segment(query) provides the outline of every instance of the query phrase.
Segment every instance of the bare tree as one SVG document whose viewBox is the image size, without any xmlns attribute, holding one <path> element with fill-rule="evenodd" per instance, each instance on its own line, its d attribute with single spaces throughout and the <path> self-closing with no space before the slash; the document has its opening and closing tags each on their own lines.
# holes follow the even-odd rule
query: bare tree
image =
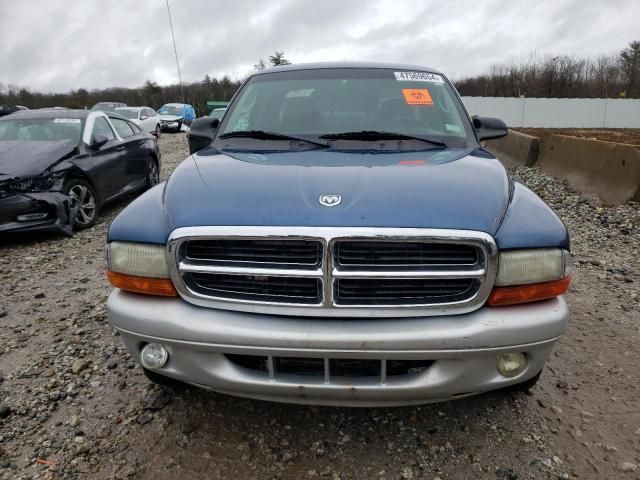
<svg viewBox="0 0 640 480">
<path fill-rule="evenodd" d="M 567 97 L 571 98 L 582 97 L 616 97 L 625 96 L 631 98 L 640 98 L 640 40 L 631 43 L 617 55 L 600 56 L 595 59 L 579 58 L 567 55 L 548 55 L 542 58 L 537 57 L 535 53 L 522 60 L 510 59 L 507 63 L 490 65 L 488 74 L 463 79 L 456 82 L 457 87 L 462 95 L 489 96 Z"/>
<path fill-rule="evenodd" d="M 626 96 L 635 96 L 639 93 L 640 87 L 640 41 L 634 41 L 629 44 L 629 46 L 620 52 L 620 68 L 626 84 L 627 89 Z"/>
</svg>

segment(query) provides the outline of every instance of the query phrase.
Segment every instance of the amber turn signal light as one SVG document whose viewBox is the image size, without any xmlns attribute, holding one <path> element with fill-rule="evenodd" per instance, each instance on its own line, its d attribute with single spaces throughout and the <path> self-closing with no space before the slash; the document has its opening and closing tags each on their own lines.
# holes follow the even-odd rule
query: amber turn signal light
<svg viewBox="0 0 640 480">
<path fill-rule="evenodd" d="M 498 287 L 493 289 L 487 302 L 488 306 L 501 306 L 510 305 L 533 302 L 553 298 L 566 293 L 570 285 L 571 277 L 567 276 L 559 280 L 535 284 L 504 287 Z"/>
<path fill-rule="evenodd" d="M 135 276 L 109 271 L 107 271 L 107 275 L 110 282 L 114 287 L 127 291 L 152 295 L 169 297 L 178 295 L 176 290 L 170 279 L 154 278 Z"/>
</svg>

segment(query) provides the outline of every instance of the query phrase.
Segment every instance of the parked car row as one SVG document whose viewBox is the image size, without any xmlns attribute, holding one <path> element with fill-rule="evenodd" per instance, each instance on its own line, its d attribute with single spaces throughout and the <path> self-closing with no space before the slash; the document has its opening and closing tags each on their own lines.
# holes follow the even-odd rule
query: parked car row
<svg viewBox="0 0 640 480">
<path fill-rule="evenodd" d="M 127 118 L 140 127 L 143 131 L 154 134 L 158 138 L 161 133 L 161 127 L 160 116 L 152 109 L 148 107 L 118 107 L 113 111 Z"/>
<path fill-rule="evenodd" d="M 196 111 L 192 105 L 180 103 L 169 103 L 162 106 L 157 112 L 149 107 L 131 107 L 119 102 L 100 102 L 92 107 L 92 110 L 111 111 L 115 111 L 125 116 L 141 127 L 144 130 L 159 136 L 162 130 L 171 130 L 177 132 L 181 131 L 183 125 L 190 126 L 193 121 L 196 117 Z"/>
</svg>

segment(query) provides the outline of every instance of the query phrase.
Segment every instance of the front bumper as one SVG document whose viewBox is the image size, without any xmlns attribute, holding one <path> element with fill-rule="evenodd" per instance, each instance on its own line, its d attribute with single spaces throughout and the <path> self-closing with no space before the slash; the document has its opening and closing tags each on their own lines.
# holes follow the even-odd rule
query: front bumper
<svg viewBox="0 0 640 480">
<path fill-rule="evenodd" d="M 165 129 L 172 128 L 178 128 L 184 122 L 180 121 L 175 120 L 177 121 L 161 121 L 161 128 Z"/>
<path fill-rule="evenodd" d="M 370 319 L 350 319 L 295 317 L 255 314 L 204 308 L 191 305 L 178 298 L 170 299 L 151 297 L 114 290 L 107 303 L 110 322 L 120 331 L 125 345 L 138 362 L 140 349 L 147 342 L 163 343 L 169 351 L 169 362 L 156 373 L 224 393 L 274 401 L 331 405 L 374 406 L 420 404 L 459 398 L 523 382 L 541 371 L 556 339 L 565 331 L 568 313 L 563 297 L 532 304 L 511 307 L 485 308 L 463 315 L 435 317 Z M 372 360 L 431 360 L 429 367 L 402 375 L 372 376 L 344 376 L 301 374 L 249 368 L 231 359 L 228 355 L 280 358 L 328 359 L 326 365 L 335 359 Z M 527 355 L 527 368 L 515 378 L 508 379 L 501 376 L 495 368 L 498 354 L 521 351 Z"/>
<path fill-rule="evenodd" d="M 57 231 L 68 235 L 72 234 L 74 220 L 76 215 L 77 207 L 73 206 L 68 196 L 58 192 L 33 192 L 31 193 L 21 193 L 0 198 L 0 233 L 11 232 L 30 232 Z M 18 216 L 33 214 L 46 214 L 46 218 L 24 221 L 18 220 Z"/>
</svg>

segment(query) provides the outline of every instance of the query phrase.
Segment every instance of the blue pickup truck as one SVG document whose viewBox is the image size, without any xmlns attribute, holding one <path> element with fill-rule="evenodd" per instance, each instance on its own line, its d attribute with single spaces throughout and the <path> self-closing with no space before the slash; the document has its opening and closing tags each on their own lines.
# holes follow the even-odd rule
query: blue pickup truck
<svg viewBox="0 0 640 480">
<path fill-rule="evenodd" d="M 181 163 L 166 182 L 154 187 L 123 210 L 108 229 L 108 277 L 115 288 L 108 299 L 108 318 L 149 378 L 158 383 L 177 381 L 233 395 L 283 402 L 360 406 L 416 404 L 456 399 L 496 389 L 527 390 L 536 383 L 557 339 L 565 332 L 568 310 L 563 296 L 570 284 L 569 236 L 563 223 L 539 197 L 511 178 L 498 159 L 481 147 L 482 140 L 504 136 L 508 131 L 501 120 L 469 116 L 452 84 L 441 72 L 420 66 L 371 63 L 334 63 L 283 66 L 254 73 L 238 90 L 222 120 L 205 117 L 194 121 L 189 139 L 206 146 Z"/>
</svg>

